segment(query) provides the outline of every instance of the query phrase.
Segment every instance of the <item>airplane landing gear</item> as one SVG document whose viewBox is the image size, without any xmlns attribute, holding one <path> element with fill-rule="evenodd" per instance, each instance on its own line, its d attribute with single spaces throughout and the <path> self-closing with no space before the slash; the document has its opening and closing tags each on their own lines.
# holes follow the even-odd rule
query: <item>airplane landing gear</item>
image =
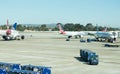
<svg viewBox="0 0 120 74">
<path fill-rule="evenodd" d="M 22 41 L 25 37 L 23 34 L 21 37 Z"/>
<path fill-rule="evenodd" d="M 68 39 L 67 37 L 66 41 L 70 41 L 70 38 L 73 36 L 68 36 Z"/>
<path fill-rule="evenodd" d="M 76 39 L 79 37 L 75 36 Z"/>
</svg>

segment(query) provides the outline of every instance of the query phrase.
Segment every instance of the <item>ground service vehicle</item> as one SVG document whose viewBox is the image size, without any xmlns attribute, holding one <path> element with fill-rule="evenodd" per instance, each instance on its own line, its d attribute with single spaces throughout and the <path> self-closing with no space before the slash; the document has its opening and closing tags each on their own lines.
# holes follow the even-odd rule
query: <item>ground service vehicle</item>
<svg viewBox="0 0 120 74">
<path fill-rule="evenodd" d="M 99 61 L 98 59 L 98 55 L 96 53 L 86 49 L 82 50 L 84 49 L 80 49 L 80 57 L 86 62 L 88 62 L 88 64 L 93 65 L 98 65 Z"/>
<path fill-rule="evenodd" d="M 27 65 L 23 65 L 11 63 L 8 63 L 0 62 L 0 74 L 51 74 L 51 72 L 50 67 L 41 66 Z"/>
<path fill-rule="evenodd" d="M 108 47 L 119 47 L 120 45 L 112 44 L 106 44 L 103 46 Z"/>
</svg>

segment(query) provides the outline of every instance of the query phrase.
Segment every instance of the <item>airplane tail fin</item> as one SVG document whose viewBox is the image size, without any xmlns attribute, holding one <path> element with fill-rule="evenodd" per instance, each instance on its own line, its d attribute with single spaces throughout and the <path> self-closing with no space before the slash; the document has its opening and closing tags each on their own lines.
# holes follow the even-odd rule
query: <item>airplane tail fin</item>
<svg viewBox="0 0 120 74">
<path fill-rule="evenodd" d="M 99 31 L 99 28 L 97 24 L 96 25 L 97 30 L 96 28 L 98 34 Z M 106 26 L 104 30 L 101 31 L 106 32 L 107 32 L 107 28 Z"/>
<path fill-rule="evenodd" d="M 17 26 L 17 23 L 14 23 L 13 25 L 13 29 L 16 30 Z"/>
<path fill-rule="evenodd" d="M 62 27 L 61 23 L 58 23 L 57 25 L 59 29 L 60 34 L 65 34 L 65 32 Z"/>
</svg>

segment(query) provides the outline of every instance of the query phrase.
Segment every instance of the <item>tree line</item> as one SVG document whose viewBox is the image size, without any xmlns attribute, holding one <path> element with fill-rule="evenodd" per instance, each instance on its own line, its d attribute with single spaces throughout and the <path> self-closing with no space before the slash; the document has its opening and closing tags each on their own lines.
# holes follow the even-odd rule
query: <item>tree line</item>
<svg viewBox="0 0 120 74">
<path fill-rule="evenodd" d="M 91 23 L 86 23 L 88 24 L 84 25 L 77 23 L 75 24 L 71 23 L 67 23 L 63 25 L 62 24 L 62 28 L 67 31 L 97 31 L 97 30 L 101 31 L 106 28 L 106 27 L 102 26 L 96 26 L 98 25 L 95 26 Z M 35 31 L 47 31 L 51 30 L 54 31 L 58 31 L 59 30 L 57 26 L 57 25 L 51 28 L 46 25 L 48 24 L 36 25 L 28 25 L 18 24 L 17 26 L 17 30 L 20 31 L 28 30 Z M 116 28 L 108 27 L 107 28 L 108 31 L 111 31 L 120 30 L 120 28 Z M 7 29 L 6 25 L 1 25 L 0 28 L 4 30 Z"/>
</svg>

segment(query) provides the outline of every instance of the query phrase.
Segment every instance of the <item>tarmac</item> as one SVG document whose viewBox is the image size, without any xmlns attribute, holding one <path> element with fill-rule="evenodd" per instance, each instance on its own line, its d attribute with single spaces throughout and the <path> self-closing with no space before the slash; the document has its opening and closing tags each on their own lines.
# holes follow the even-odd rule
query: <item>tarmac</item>
<svg viewBox="0 0 120 74">
<path fill-rule="evenodd" d="M 76 40 L 73 36 L 70 41 L 65 41 L 67 37 L 67 36 L 60 35 L 58 32 L 26 32 L 22 34 L 26 35 L 24 40 L 16 40 L 8 41 L 0 40 L 0 62 L 17 63 L 19 63 L 23 65 L 26 64 L 30 64 L 40 66 L 44 66 L 51 67 L 52 74 L 120 74 L 120 47 L 104 47 L 104 44 L 106 44 L 106 42 L 94 42 L 86 43 L 88 42 L 82 43 L 81 43 L 79 38 L 77 39 Z M 88 49 L 95 52 L 99 55 L 99 64 L 97 65 L 89 65 L 85 62 L 80 59 L 80 49 Z M 119 45 L 120 45 L 120 43 L 116 43 Z"/>
</svg>

